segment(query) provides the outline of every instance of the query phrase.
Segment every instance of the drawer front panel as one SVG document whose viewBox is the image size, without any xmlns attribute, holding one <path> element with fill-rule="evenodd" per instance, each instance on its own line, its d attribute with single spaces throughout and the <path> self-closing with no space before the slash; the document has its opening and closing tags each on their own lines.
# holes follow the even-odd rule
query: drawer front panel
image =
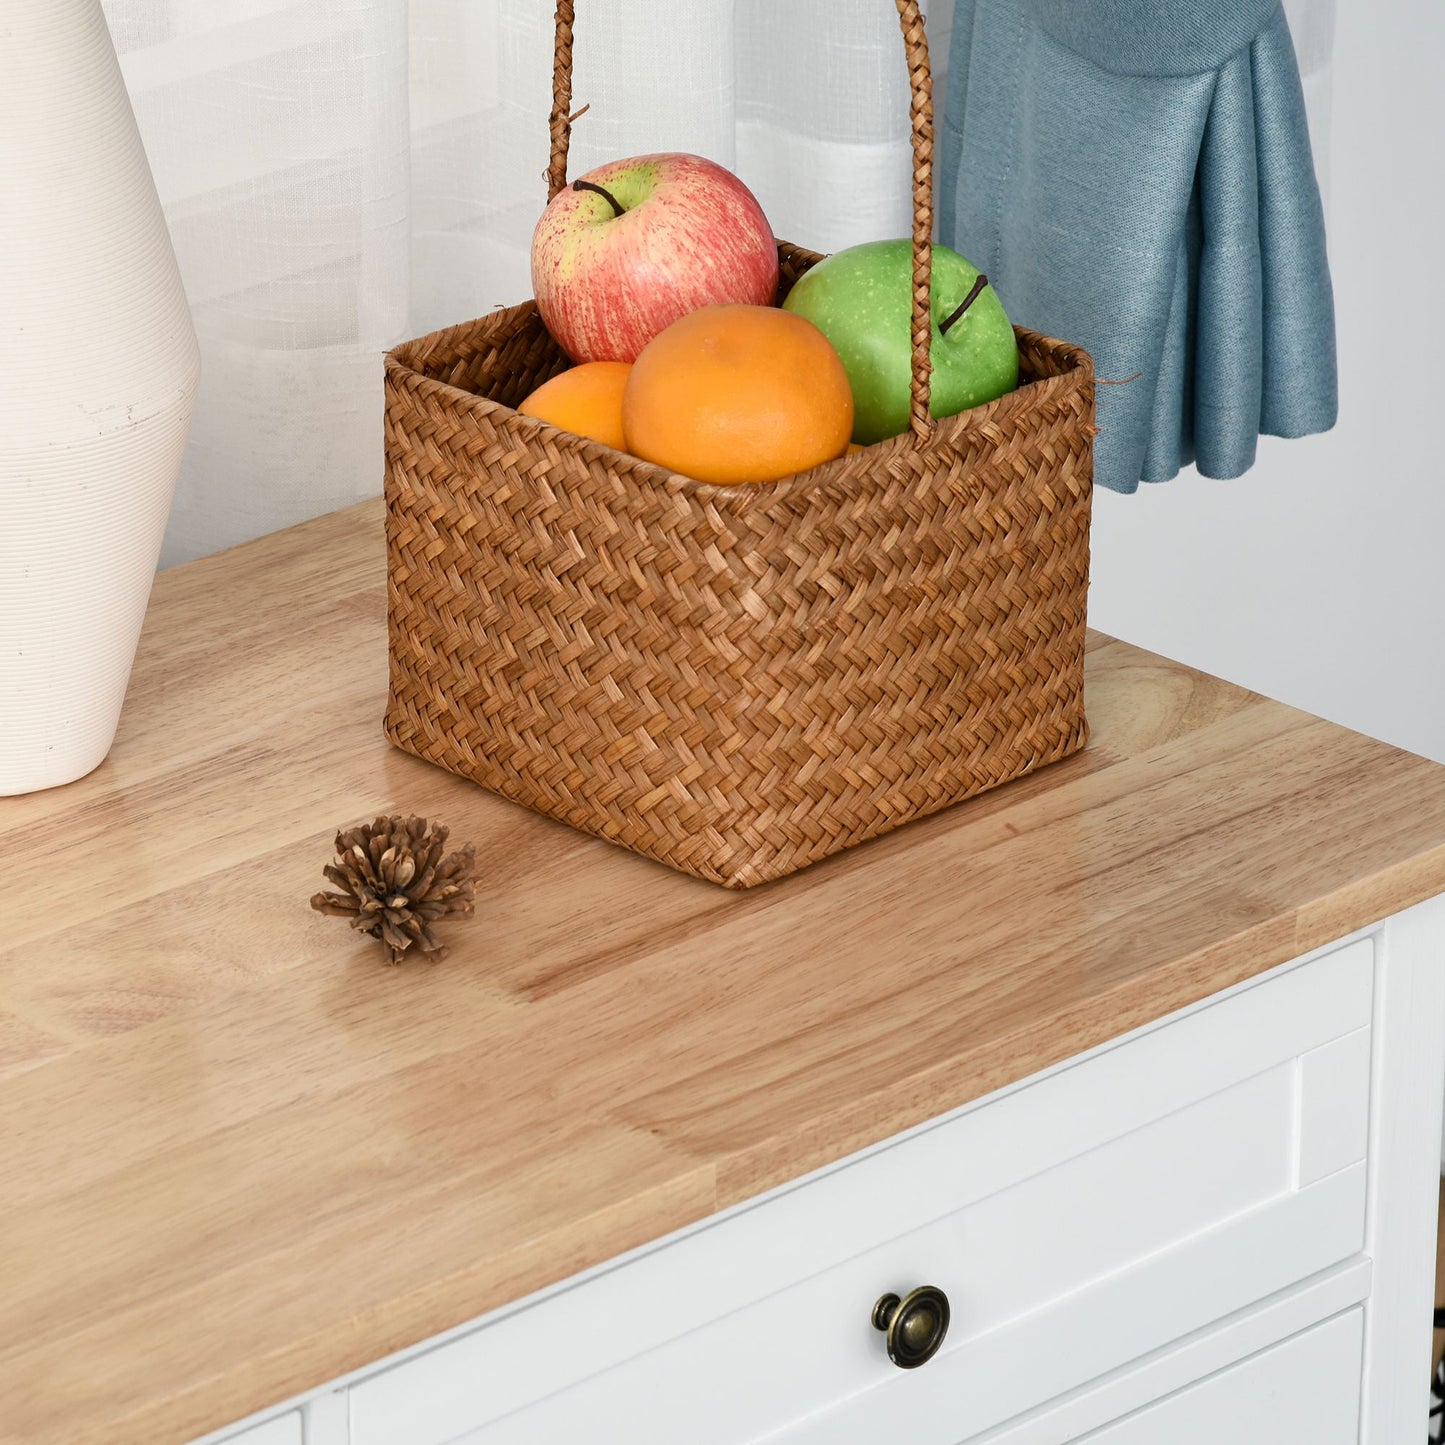
<svg viewBox="0 0 1445 1445">
<path fill-rule="evenodd" d="M 946 1444 L 995 1425 L 1358 1252 L 1363 1238 L 1372 956 L 1368 940 L 1290 971 L 912 1135 L 357 1384 L 352 1391 L 352 1445 L 534 1442 L 540 1439 L 742 1445 L 805 1422 L 845 1400 L 886 1435 L 900 1403 L 937 1399 L 938 1409 L 906 1410 L 930 1423 L 912 1438 Z M 875 1298 L 928 1282 L 949 1292 L 954 1318 L 943 1349 L 924 1369 L 904 1373 L 890 1363 L 868 1317 Z"/>
<path fill-rule="evenodd" d="M 1237 1365 L 1121 1421 L 1082 1437 L 1080 1445 L 1216 1445 L 1277 1445 L 1294 1440 L 1315 1445 L 1358 1445 L 1364 1314 L 1358 1308 Z"/>
</svg>

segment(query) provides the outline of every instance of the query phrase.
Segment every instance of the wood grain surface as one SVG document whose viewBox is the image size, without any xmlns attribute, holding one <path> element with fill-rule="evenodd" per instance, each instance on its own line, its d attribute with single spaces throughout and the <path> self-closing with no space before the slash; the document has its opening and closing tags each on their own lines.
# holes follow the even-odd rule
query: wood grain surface
<svg viewBox="0 0 1445 1445">
<path fill-rule="evenodd" d="M 1076 757 L 773 885 L 734 895 L 568 831 L 387 746 L 381 733 L 386 667 L 381 506 L 370 502 L 159 577 L 116 746 L 107 763 L 78 784 L 0 803 L 0 1441 L 86 1445 L 182 1442 L 401 1348 L 1145 1023 L 1445 888 L 1445 769 L 1110 639 L 1093 637 L 1087 673 L 1092 742 Z M 389 810 L 429 813 L 477 846 L 482 878 L 475 919 L 451 924 L 446 962 L 386 967 L 380 947 L 308 909 L 337 827 Z"/>
</svg>

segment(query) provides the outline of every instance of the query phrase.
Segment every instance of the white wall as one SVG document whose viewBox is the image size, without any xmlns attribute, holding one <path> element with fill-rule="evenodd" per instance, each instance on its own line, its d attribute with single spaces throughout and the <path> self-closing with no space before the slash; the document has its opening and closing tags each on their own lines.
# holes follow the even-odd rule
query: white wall
<svg viewBox="0 0 1445 1445">
<path fill-rule="evenodd" d="M 1339 323 L 1341 420 L 1332 434 L 1300 441 L 1264 440 L 1257 468 L 1235 482 L 1210 481 L 1192 472 L 1134 495 L 1096 494 L 1090 609 L 1092 626 L 1445 763 L 1445 222 L 1445 125 L 1439 103 L 1445 76 L 1445 6 L 1438 0 L 1339 0 L 1327 184 L 1331 257 Z"/>
</svg>

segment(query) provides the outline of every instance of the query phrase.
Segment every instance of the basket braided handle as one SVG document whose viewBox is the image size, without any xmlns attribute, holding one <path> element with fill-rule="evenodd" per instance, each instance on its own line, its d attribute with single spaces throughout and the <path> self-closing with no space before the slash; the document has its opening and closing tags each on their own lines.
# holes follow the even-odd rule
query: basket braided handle
<svg viewBox="0 0 1445 1445">
<path fill-rule="evenodd" d="M 933 123 L 931 74 L 923 19 L 917 0 L 895 0 L 902 30 L 910 82 L 910 114 L 913 157 L 912 308 L 911 430 L 921 440 L 930 430 L 930 289 L 931 267 Z M 549 200 L 565 187 L 571 123 L 574 0 L 557 0 L 552 103 L 550 118 L 551 154 L 548 175 Z"/>
</svg>

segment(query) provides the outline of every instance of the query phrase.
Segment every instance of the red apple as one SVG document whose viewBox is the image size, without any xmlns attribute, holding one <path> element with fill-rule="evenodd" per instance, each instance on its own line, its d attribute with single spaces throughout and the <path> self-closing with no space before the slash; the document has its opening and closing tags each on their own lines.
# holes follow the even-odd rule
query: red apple
<svg viewBox="0 0 1445 1445">
<path fill-rule="evenodd" d="M 532 279 L 539 312 L 552 335 L 574 361 L 633 361 L 652 338 L 682 316 L 707 305 L 728 303 L 771 304 L 777 299 L 778 261 L 775 238 L 758 202 L 742 181 L 723 167 L 693 154 L 662 153 L 615 161 L 587 173 L 555 196 L 536 225 L 531 250 Z"/>
</svg>

